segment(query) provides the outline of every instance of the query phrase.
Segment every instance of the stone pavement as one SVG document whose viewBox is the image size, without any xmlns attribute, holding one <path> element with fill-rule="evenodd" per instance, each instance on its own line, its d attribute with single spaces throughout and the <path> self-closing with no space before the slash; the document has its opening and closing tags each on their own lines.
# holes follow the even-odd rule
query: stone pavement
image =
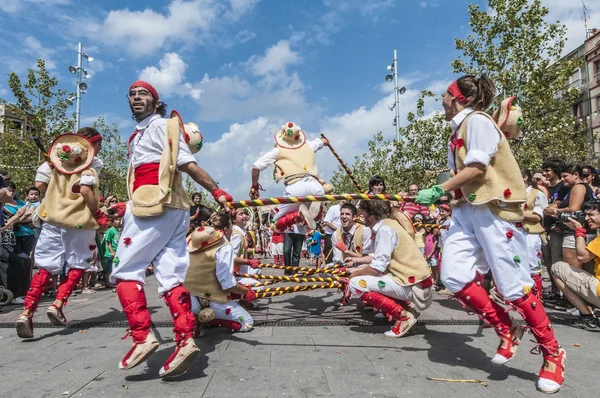
<svg viewBox="0 0 600 398">
<path fill-rule="evenodd" d="M 476 397 L 484 394 L 490 397 L 528 397 L 543 396 L 534 387 L 542 357 L 528 354 L 534 344 L 525 338 L 517 356 L 507 366 L 495 366 L 489 362 L 498 342 L 493 330 L 481 328 L 477 318 L 466 313 L 457 302 L 437 293 L 433 306 L 419 318 L 420 322 L 409 335 L 398 339 L 385 338 L 382 333 L 390 327 L 387 321 L 376 321 L 373 312 L 365 312 L 354 305 L 336 308 L 339 293 L 333 290 L 319 290 L 289 294 L 259 301 L 260 309 L 251 312 L 259 325 L 249 333 L 234 334 L 224 329 L 209 329 L 197 342 L 202 351 L 189 372 L 175 380 L 160 380 L 157 371 L 174 349 L 168 311 L 157 295 L 155 278 L 149 278 L 147 286 L 149 305 L 156 326 L 155 332 L 162 345 L 147 363 L 126 372 L 118 370 L 117 363 L 130 347 L 131 340 L 119 340 L 125 333 L 124 317 L 115 294 L 108 289 L 89 295 L 80 294 L 70 300 L 65 312 L 71 323 L 66 329 L 48 327 L 45 310 L 50 301 L 44 301 L 36 315 L 36 338 L 23 341 L 17 337 L 12 326 L 21 308 L 6 306 L 0 316 L 0 397 L 179 397 L 187 394 L 205 397 L 271 396 L 417 397 Z M 600 378 L 592 377 L 600 365 L 599 333 L 583 332 L 564 325 L 566 315 L 555 312 L 551 314 L 560 343 L 567 349 L 567 378 L 560 397 L 593 397 L 600 391 Z M 434 381 L 427 378 L 477 379 L 487 384 Z"/>
</svg>

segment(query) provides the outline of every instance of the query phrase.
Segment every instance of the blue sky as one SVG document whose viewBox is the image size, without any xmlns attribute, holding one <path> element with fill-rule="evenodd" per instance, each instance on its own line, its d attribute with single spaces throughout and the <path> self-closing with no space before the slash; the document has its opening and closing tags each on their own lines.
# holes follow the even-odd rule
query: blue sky
<svg viewBox="0 0 600 398">
<path fill-rule="evenodd" d="M 364 151 L 366 142 L 375 133 L 382 130 L 387 137 L 394 137 L 393 114 L 386 107 L 393 102 L 392 85 L 384 81 L 394 50 L 398 49 L 400 82 L 409 89 L 401 98 L 401 116 L 414 109 L 418 91 L 427 88 L 442 93 L 453 78 L 449 64 L 456 56 L 453 38 L 466 36 L 469 32 L 467 8 L 469 3 L 488 4 L 484 1 L 446 0 L 222 0 L 111 1 L 69 0 L 0 0 L 0 23 L 3 28 L 0 65 L 0 96 L 10 100 L 6 76 L 12 70 L 23 76 L 39 57 L 46 59 L 48 67 L 65 88 L 74 90 L 75 80 L 67 68 L 76 62 L 77 41 L 83 43 L 84 51 L 96 59 L 85 66 L 91 73 L 88 92 L 82 99 L 82 121 L 89 124 L 100 115 L 120 127 L 122 136 L 128 137 L 134 126 L 125 97 L 131 81 L 142 78 L 154 84 L 169 108 L 179 110 L 185 120 L 198 123 L 207 144 L 197 156 L 199 163 L 225 188 L 241 199 L 246 196 L 250 182 L 250 168 L 255 159 L 272 147 L 272 135 L 287 120 L 295 121 L 313 138 L 324 132 L 339 153 L 349 162 Z M 561 0 L 543 0 L 551 9 L 550 20 L 560 20 L 569 27 L 569 49 L 582 41 L 584 32 L 579 4 Z M 325 151 L 316 157 L 322 174 L 327 179 L 337 165 L 333 156 Z M 260 179 L 268 194 L 278 194 L 283 190 L 266 174 Z M 591 25 L 599 21 L 593 9 Z"/>
</svg>

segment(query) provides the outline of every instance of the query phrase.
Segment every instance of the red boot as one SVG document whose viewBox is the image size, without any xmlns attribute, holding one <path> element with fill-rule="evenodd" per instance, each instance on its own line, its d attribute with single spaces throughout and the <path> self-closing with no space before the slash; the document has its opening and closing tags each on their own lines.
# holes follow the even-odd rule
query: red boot
<svg viewBox="0 0 600 398">
<path fill-rule="evenodd" d="M 277 230 L 282 232 L 293 226 L 293 225 L 302 221 L 302 218 L 299 212 L 293 212 L 285 215 L 277 220 L 275 224 L 275 227 Z"/>
<path fill-rule="evenodd" d="M 24 301 L 24 309 L 32 312 L 32 313 L 36 311 L 40 298 L 47 287 L 51 284 L 52 276 L 46 269 L 41 269 L 38 273 L 34 275 L 32 279 Z M 21 338 L 30 338 L 34 337 L 33 332 L 33 328 L 32 315 L 21 314 L 16 321 L 16 329 L 17 335 Z"/>
<path fill-rule="evenodd" d="M 539 345 L 534 350 L 536 349 L 543 354 L 544 363 L 540 371 L 537 386 L 539 390 L 545 393 L 554 393 L 559 390 L 564 380 L 564 374 L 566 355 L 565 351 L 559 346 L 554 334 L 553 329 L 540 300 L 532 294 L 527 294 L 521 298 L 510 303 L 521 313 L 530 328 Z"/>
<path fill-rule="evenodd" d="M 473 281 L 465 286 L 463 289 L 455 294 L 461 301 L 473 309 L 484 322 L 492 326 L 501 340 L 496 353 L 492 360 L 493 363 L 499 364 L 503 364 L 509 361 L 515 355 L 523 333 L 523 329 L 518 326 L 513 327 L 510 317 L 503 307 L 492 301 L 485 290 L 481 286 L 481 281 Z"/>
<path fill-rule="evenodd" d="M 389 321 L 400 318 L 404 310 L 400 304 L 394 300 L 376 292 L 368 292 L 362 294 L 360 298 L 364 303 L 382 311 L 387 317 Z"/>
<path fill-rule="evenodd" d="M 181 285 L 179 285 L 164 294 L 164 299 L 173 317 L 176 348 L 172 355 L 169 357 L 159 372 L 160 377 L 180 375 L 185 372 L 190 364 L 200 351 L 193 339 L 195 324 L 195 318 L 192 312 L 191 297 L 189 291 Z"/>
<path fill-rule="evenodd" d="M 150 330 L 151 322 L 150 314 L 147 308 L 147 302 L 143 284 L 135 281 L 126 281 L 118 280 L 116 290 L 124 312 L 127 317 L 129 325 L 128 333 L 124 338 L 131 334 L 133 341 L 133 346 L 124 357 L 119 364 L 119 368 L 125 370 L 130 369 L 144 362 L 159 346 L 159 342 Z"/>
<path fill-rule="evenodd" d="M 540 273 L 536 273 L 532 275 L 531 276 L 534 282 L 534 284 L 532 288 L 532 294 L 533 294 L 540 300 L 542 299 L 543 289 L 542 278 Z"/>
<path fill-rule="evenodd" d="M 62 301 L 63 307 L 83 276 L 85 270 L 79 269 L 70 269 L 67 274 L 66 277 L 57 288 L 56 301 Z M 47 316 L 53 325 L 58 326 L 67 326 L 67 320 L 63 312 L 61 306 L 60 308 L 53 303 L 47 310 Z"/>
<path fill-rule="evenodd" d="M 224 327 L 230 329 L 235 332 L 239 332 L 240 331 L 242 327 L 240 323 L 231 320 L 221 319 L 215 319 L 205 324 L 208 326 L 213 326 Z"/>
</svg>

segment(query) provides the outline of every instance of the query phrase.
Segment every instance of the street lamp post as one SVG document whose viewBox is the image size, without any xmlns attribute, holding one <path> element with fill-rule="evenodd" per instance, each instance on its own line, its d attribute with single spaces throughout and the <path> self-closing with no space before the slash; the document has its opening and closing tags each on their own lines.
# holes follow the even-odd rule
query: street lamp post
<svg viewBox="0 0 600 398">
<path fill-rule="evenodd" d="M 78 49 L 77 66 L 69 66 L 69 71 L 73 74 L 77 74 L 76 91 L 76 96 L 70 96 L 66 101 L 68 105 L 72 105 L 74 99 L 76 102 L 76 132 L 80 127 L 80 105 L 81 95 L 87 93 L 87 84 L 82 80 L 90 77 L 87 70 L 82 67 L 83 58 L 85 58 L 87 62 L 91 62 L 94 59 L 82 51 L 82 43 L 78 43 Z"/>
<path fill-rule="evenodd" d="M 393 125 L 396 131 L 396 140 L 400 141 L 400 134 L 399 130 L 400 116 L 399 103 L 400 95 L 404 94 L 407 88 L 403 87 L 399 88 L 398 85 L 398 67 L 397 52 L 395 49 L 392 64 L 387 66 L 387 68 L 392 74 L 386 75 L 386 81 L 391 82 L 393 79 L 394 85 L 394 105 L 388 105 L 389 110 L 394 112 L 394 118 Z"/>
</svg>

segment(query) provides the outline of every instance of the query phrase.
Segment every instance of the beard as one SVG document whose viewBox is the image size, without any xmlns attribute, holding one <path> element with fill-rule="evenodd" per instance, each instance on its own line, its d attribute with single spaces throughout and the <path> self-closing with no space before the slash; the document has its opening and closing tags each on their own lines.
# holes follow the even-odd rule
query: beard
<svg viewBox="0 0 600 398">
<path fill-rule="evenodd" d="M 155 110 L 156 104 L 156 100 L 154 100 L 150 103 L 148 103 L 144 104 L 144 109 L 134 110 L 132 105 L 130 103 L 130 107 L 132 114 L 133 118 L 137 121 L 140 122 L 149 116 L 157 112 Z"/>
</svg>

